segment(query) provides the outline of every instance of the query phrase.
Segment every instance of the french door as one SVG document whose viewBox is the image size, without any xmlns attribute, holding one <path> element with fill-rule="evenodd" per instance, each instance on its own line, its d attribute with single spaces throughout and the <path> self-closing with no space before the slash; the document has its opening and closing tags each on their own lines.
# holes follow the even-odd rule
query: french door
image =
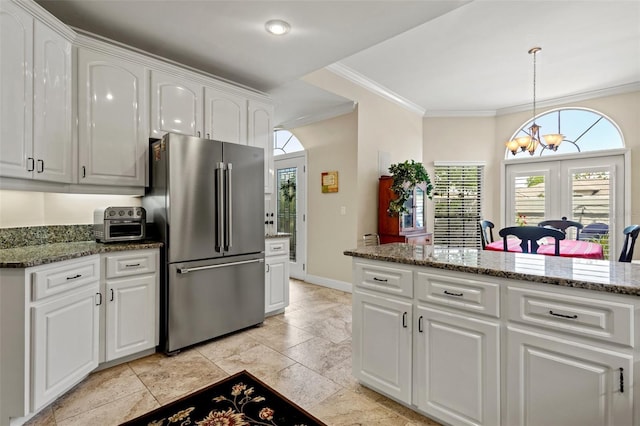
<svg viewBox="0 0 640 426">
<path fill-rule="evenodd" d="M 274 158 L 276 182 L 276 193 L 277 231 L 291 233 L 290 244 L 290 277 L 304 280 L 306 276 L 306 174 L 306 155 L 303 151 L 290 154 L 281 155 Z"/>
<path fill-rule="evenodd" d="M 505 165 L 506 182 L 504 220 L 505 226 L 524 225 L 536 225 L 542 220 L 566 218 L 581 223 L 585 226 L 594 223 L 606 224 L 609 230 L 608 235 L 599 237 L 598 243 L 604 246 L 605 258 L 615 258 L 625 219 L 625 158 L 623 154 L 582 158 L 521 162 Z M 575 238 L 575 235 L 569 234 L 567 238 Z"/>
</svg>

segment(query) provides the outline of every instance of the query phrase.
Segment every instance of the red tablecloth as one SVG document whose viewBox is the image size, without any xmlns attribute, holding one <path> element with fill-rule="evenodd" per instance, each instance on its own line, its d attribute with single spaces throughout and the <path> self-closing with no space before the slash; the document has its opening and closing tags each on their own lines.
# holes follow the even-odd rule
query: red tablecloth
<svg viewBox="0 0 640 426">
<path fill-rule="evenodd" d="M 603 259 L 603 247 L 599 244 L 591 242 L 579 240 L 560 240 L 560 257 L 571 257 L 593 259 Z M 539 246 L 537 253 L 547 255 L 554 255 L 555 251 L 555 244 L 551 242 Z M 522 252 L 520 245 L 520 240 L 516 238 L 508 238 L 507 243 L 509 252 Z M 485 249 L 493 251 L 503 251 L 503 241 L 499 240 L 486 245 Z"/>
</svg>

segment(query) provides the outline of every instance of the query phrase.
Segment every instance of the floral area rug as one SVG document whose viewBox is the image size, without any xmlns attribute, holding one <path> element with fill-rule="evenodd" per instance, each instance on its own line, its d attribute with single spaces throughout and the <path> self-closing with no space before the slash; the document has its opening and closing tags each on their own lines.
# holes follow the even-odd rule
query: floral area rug
<svg viewBox="0 0 640 426">
<path fill-rule="evenodd" d="M 246 371 L 242 371 L 208 387 L 200 390 L 139 417 L 124 423 L 120 426 L 252 426 L 256 425 L 279 426 L 327 426 Z"/>
</svg>

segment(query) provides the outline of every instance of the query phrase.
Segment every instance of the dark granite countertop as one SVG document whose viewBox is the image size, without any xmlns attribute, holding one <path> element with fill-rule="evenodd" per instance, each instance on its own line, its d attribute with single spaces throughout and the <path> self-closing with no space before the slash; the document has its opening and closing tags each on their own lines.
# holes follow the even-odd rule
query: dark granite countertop
<svg viewBox="0 0 640 426">
<path fill-rule="evenodd" d="M 93 241 L 75 241 L 73 242 L 64 242 L 24 246 L 4 249 L 0 249 L 0 268 L 25 268 L 101 253 L 131 250 L 158 248 L 162 246 L 162 243 L 153 241 L 140 241 L 116 243 L 100 243 Z"/>
<path fill-rule="evenodd" d="M 559 257 L 533 254 L 488 251 L 465 248 L 441 248 L 430 246 L 393 243 L 359 248 L 344 251 L 345 255 L 369 259 L 455 271 L 548 284 L 614 293 L 640 296 L 640 265 L 636 264 L 598 260 Z"/>
</svg>

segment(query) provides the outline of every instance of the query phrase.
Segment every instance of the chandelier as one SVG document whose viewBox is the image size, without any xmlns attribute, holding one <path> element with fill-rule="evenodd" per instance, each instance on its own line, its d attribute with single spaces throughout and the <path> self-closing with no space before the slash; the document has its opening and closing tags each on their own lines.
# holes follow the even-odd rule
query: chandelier
<svg viewBox="0 0 640 426">
<path fill-rule="evenodd" d="M 539 133 L 541 127 L 535 123 L 536 113 L 536 54 L 543 49 L 540 47 L 533 47 L 527 52 L 533 55 L 533 123 L 528 130 L 528 135 L 515 138 L 509 141 L 505 144 L 512 154 L 515 156 L 520 148 L 521 152 L 527 151 L 533 156 L 539 145 L 546 149 L 557 151 L 557 149 L 564 139 L 564 135 L 560 134 L 550 134 L 544 135 L 542 140 Z"/>
</svg>

